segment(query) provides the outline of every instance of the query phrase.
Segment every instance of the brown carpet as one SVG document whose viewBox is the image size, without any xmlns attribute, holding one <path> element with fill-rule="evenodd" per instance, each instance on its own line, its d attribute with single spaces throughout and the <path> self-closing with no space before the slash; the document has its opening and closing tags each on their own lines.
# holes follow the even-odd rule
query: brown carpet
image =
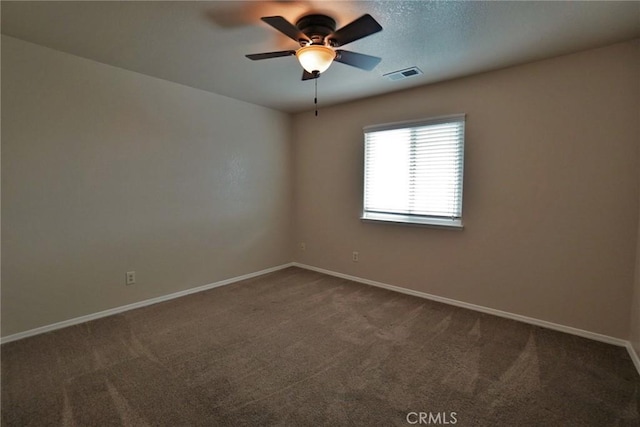
<svg viewBox="0 0 640 427">
<path fill-rule="evenodd" d="M 640 379 L 625 349 L 537 327 L 400 294 L 296 268 L 290 268 L 272 274 L 3 345 L 2 349 L 2 424 L 6 426 L 101 426 L 116 425 L 149 426 L 286 425 L 299 426 L 322 425 L 409 425 L 407 421 L 418 422 L 421 411 L 425 422 L 466 426 L 639 426 Z"/>
</svg>

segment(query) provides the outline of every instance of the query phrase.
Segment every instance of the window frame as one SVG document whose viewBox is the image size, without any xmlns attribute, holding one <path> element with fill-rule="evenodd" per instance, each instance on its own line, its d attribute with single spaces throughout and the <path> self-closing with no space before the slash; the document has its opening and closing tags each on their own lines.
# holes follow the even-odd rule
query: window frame
<svg viewBox="0 0 640 427">
<path fill-rule="evenodd" d="M 460 230 L 464 229 L 462 219 L 463 191 L 465 162 L 466 114 L 460 113 L 417 120 L 413 120 L 366 126 L 363 129 L 363 174 L 362 211 L 360 219 L 364 222 L 378 222 L 402 225 L 445 228 Z M 459 187 L 456 191 L 460 191 L 460 216 L 445 217 L 441 216 L 434 216 L 406 213 L 398 213 L 367 211 L 365 206 L 367 178 L 367 133 L 379 132 L 391 130 L 409 129 L 461 121 L 462 127 L 462 137 L 460 143 L 460 159 L 461 165 L 459 173 Z"/>
</svg>

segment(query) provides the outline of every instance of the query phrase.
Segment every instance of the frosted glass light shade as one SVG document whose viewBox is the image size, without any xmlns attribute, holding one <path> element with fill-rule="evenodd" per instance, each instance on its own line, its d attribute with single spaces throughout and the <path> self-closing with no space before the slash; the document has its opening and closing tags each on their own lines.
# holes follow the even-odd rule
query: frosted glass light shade
<svg viewBox="0 0 640 427">
<path fill-rule="evenodd" d="M 322 73 L 328 69 L 336 55 L 335 51 L 329 47 L 321 45 L 308 45 L 297 50 L 296 56 L 304 69 L 310 73 L 317 72 Z"/>
</svg>

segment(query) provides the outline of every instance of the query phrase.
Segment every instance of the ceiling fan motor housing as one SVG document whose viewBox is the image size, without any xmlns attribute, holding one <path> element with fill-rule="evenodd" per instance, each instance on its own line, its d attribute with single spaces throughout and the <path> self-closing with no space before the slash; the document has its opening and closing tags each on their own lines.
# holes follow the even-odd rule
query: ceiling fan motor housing
<svg viewBox="0 0 640 427">
<path fill-rule="evenodd" d="M 296 27 L 311 39 L 312 44 L 324 44 L 325 38 L 336 31 L 336 21 L 330 17 L 325 15 L 314 14 L 312 15 L 308 15 L 301 18 L 296 22 Z M 304 45 L 308 44 L 308 40 L 299 40 L 300 44 Z"/>
</svg>

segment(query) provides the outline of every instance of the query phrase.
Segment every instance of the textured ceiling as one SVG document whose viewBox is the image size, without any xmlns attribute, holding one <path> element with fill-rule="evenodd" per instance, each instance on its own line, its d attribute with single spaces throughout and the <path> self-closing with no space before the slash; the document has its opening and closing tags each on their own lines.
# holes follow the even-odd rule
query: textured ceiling
<svg viewBox="0 0 640 427">
<path fill-rule="evenodd" d="M 335 17 L 339 27 L 368 12 L 384 27 L 383 31 L 348 45 L 345 49 L 382 57 L 382 62 L 370 73 L 335 62 L 319 81 L 319 103 L 327 105 L 509 66 L 640 37 L 640 2 L 491 2 L 365 1 L 157 2 L 153 1 L 131 2 L 120 1 L 102 2 L 21 2 L 1 1 L 2 33 L 14 37 L 108 64 L 250 102 L 290 112 L 313 108 L 313 81 L 300 82 L 301 70 L 294 56 L 253 62 L 245 58 L 244 54 L 298 48 L 296 43 L 259 20 L 260 16 L 281 15 L 293 22 L 310 12 L 320 12 Z M 391 81 L 382 74 L 417 65 L 425 74 L 400 81 Z"/>
</svg>

